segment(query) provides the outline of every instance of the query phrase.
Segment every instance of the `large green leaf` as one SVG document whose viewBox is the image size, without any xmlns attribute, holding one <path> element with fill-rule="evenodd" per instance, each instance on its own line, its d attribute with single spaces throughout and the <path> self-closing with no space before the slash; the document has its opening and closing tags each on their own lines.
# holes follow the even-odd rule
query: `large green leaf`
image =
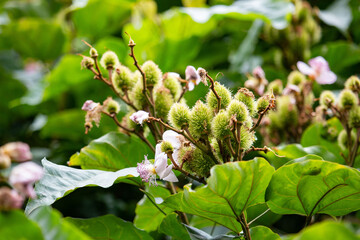
<svg viewBox="0 0 360 240">
<path fill-rule="evenodd" d="M 312 216 L 317 213 L 329 214 L 335 216 L 340 216 L 360 209 L 359 201 L 360 193 L 360 172 L 349 167 L 334 163 L 323 161 L 313 160 L 309 160 L 284 166 L 278 169 L 273 176 L 266 193 L 267 204 L 273 212 L 280 214 L 298 214 L 308 216 Z"/>
<path fill-rule="evenodd" d="M 192 240 L 226 240 L 235 239 L 239 239 L 239 236 L 221 234 L 216 236 L 212 236 L 209 234 L 201 230 L 191 226 L 185 225 L 190 236 Z"/>
<path fill-rule="evenodd" d="M 24 57 L 28 57 L 38 59 L 44 61 L 48 60 L 52 60 L 56 58 L 62 53 L 64 45 L 66 38 L 64 34 L 60 25 L 54 22 L 46 20 L 35 18 L 23 18 L 19 20 L 14 22 L 13 22 L 5 27 L 3 34 L 7 39 L 11 40 L 12 47 L 20 54 Z"/>
<path fill-rule="evenodd" d="M 264 226 L 257 226 L 250 229 L 251 240 L 279 240 L 281 239 L 279 235 L 273 232 L 268 228 Z"/>
<path fill-rule="evenodd" d="M 48 206 L 46 207 L 42 207 L 35 210 L 29 215 L 29 218 L 38 223 L 42 231 L 43 235 L 46 240 L 89 240 L 92 239 L 83 232 L 77 228 L 74 224 L 67 222 L 62 219 L 61 214 L 55 210 L 53 210 Z"/>
<path fill-rule="evenodd" d="M 332 239 L 345 240 L 345 239 L 358 240 L 360 239 L 360 237 L 353 232 L 347 227 L 342 223 L 338 222 L 326 221 L 327 222 L 323 222 L 315 224 L 304 229 L 304 230 L 297 234 L 288 238 L 284 238 L 287 240 L 328 240 Z"/>
<path fill-rule="evenodd" d="M 15 211 L 0 212 L 0 238 L 10 240 L 16 240 L 20 239 L 29 240 L 40 240 L 44 239 L 42 235 L 41 230 L 35 223 L 27 218 L 23 213 L 18 210 Z"/>
<path fill-rule="evenodd" d="M 145 230 L 149 232 L 152 231 L 156 231 L 163 220 L 166 216 L 164 215 L 172 212 L 173 210 L 161 204 L 164 200 L 171 195 L 168 189 L 158 186 L 156 187 L 148 187 L 146 191 L 147 197 L 145 194 L 143 197 L 137 204 L 135 211 L 136 215 L 134 221 L 134 225 L 139 228 Z M 158 206 L 164 213 L 163 213 L 157 208 L 156 208 L 153 203 L 158 205 Z M 149 201 L 149 196 L 153 202 Z"/>
<path fill-rule="evenodd" d="M 134 167 L 144 159 L 144 155 L 146 155 L 151 151 L 146 144 L 136 137 L 129 137 L 121 133 L 111 132 L 89 143 L 89 145 L 81 149 L 80 153 L 74 154 L 70 159 L 69 166 L 80 166 L 84 169 L 97 169 L 114 171 L 128 167 Z"/>
<path fill-rule="evenodd" d="M 131 240 L 147 240 L 152 238 L 149 234 L 144 231 L 138 229 L 130 222 L 125 221 L 112 215 L 106 215 L 104 216 L 87 219 L 69 218 L 65 218 L 65 222 L 71 223 L 76 226 L 84 232 L 94 239 L 105 239 L 120 240 L 124 239 Z"/>
<path fill-rule="evenodd" d="M 208 185 L 199 188 L 195 190 L 191 190 L 189 186 L 184 186 L 184 192 L 170 197 L 165 200 L 165 204 L 173 209 L 200 216 L 211 220 L 227 227 L 237 233 L 241 232 L 241 227 L 238 221 L 239 216 L 249 207 L 264 202 L 265 191 L 269 183 L 274 170 L 266 160 L 259 158 L 254 160 L 242 162 L 235 162 L 214 166 L 211 170 L 211 175 L 207 181 Z"/>
<path fill-rule="evenodd" d="M 166 216 L 163 220 L 159 228 L 159 232 L 163 233 L 169 236 L 173 237 L 174 240 L 191 240 L 185 226 L 181 224 L 177 218 L 177 214 L 173 213 L 171 213 Z"/>
<path fill-rule="evenodd" d="M 44 170 L 44 175 L 40 181 L 36 184 L 35 189 L 38 197 L 28 202 L 25 211 L 28 214 L 41 206 L 49 205 L 78 188 L 89 186 L 99 186 L 103 188 L 107 188 L 111 186 L 116 182 L 131 182 L 137 185 L 141 184 L 139 179 L 133 179 L 139 175 L 136 168 L 128 168 L 120 170 L 116 172 L 112 172 L 97 170 L 83 170 L 55 164 L 43 159 L 42 163 Z"/>
<path fill-rule="evenodd" d="M 287 26 L 286 16 L 294 10 L 294 6 L 290 2 L 283 0 L 245 0 L 243 1 L 236 1 L 230 6 L 223 5 L 219 5 L 213 6 L 209 8 L 183 8 L 183 11 L 187 13 L 196 21 L 202 23 L 207 21 L 214 15 L 219 18 L 228 17 L 238 19 L 248 20 L 261 19 L 268 22 L 271 22 L 275 28 L 283 28 Z"/>
</svg>

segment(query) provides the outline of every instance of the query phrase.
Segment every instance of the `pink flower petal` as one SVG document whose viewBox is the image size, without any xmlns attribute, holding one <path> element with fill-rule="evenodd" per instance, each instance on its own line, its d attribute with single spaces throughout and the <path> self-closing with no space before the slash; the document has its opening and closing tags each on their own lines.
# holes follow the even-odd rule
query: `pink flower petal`
<svg viewBox="0 0 360 240">
<path fill-rule="evenodd" d="M 298 61 L 297 63 L 297 67 L 301 73 L 305 74 L 306 75 L 314 75 L 315 73 L 315 72 L 310 66 L 305 63 L 301 61 Z"/>
<path fill-rule="evenodd" d="M 320 84 L 334 84 L 332 83 L 336 82 L 337 77 L 333 72 L 329 71 L 323 71 L 316 79 L 316 81 Z"/>
</svg>

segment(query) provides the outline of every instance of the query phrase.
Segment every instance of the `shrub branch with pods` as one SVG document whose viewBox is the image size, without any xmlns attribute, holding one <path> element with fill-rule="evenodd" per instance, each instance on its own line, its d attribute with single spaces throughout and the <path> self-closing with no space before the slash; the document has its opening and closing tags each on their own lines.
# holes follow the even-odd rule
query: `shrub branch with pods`
<svg viewBox="0 0 360 240">
<path fill-rule="evenodd" d="M 87 111 L 85 122 L 85 134 L 93 127 L 93 122 L 98 126 L 102 113 L 113 119 L 121 131 L 129 135 L 134 134 L 144 141 L 155 154 L 155 161 L 146 159 L 136 167 L 143 181 L 156 185 L 156 175 L 167 182 L 171 193 L 177 193 L 173 183 L 178 181 L 171 169 L 177 170 L 188 177 L 206 185 L 206 180 L 210 175 L 210 170 L 213 166 L 235 161 L 242 161 L 247 154 L 254 151 L 272 151 L 267 147 L 260 148 L 252 146 L 255 140 L 255 131 L 266 114 L 275 107 L 275 96 L 271 93 L 263 96 L 256 101 L 253 93 L 248 88 L 242 88 L 233 96 L 227 88 L 212 78 L 204 68 L 197 69 L 189 65 L 185 70 L 186 79 L 182 79 L 179 74 L 170 72 L 163 74 L 156 64 L 151 61 L 146 62 L 140 66 L 134 52 L 135 43 L 129 35 L 130 39 L 129 43 L 130 53 L 137 71 L 133 73 L 126 67 L 120 64 L 116 54 L 111 51 L 104 52 L 100 60 L 96 49 L 89 44 L 85 42 L 90 48 L 90 57 L 84 56 L 81 65 L 94 73 L 94 78 L 103 82 L 110 87 L 121 100 L 128 105 L 129 112 L 121 121 L 116 117 L 120 109 L 119 104 L 110 97 L 104 101 L 102 105 L 89 100 L 84 103 L 83 110 Z M 183 97 L 186 91 L 190 91 L 201 82 L 206 85 L 210 84 L 205 103 L 199 100 L 192 109 L 187 106 Z M 246 239 L 251 239 L 248 225 L 243 212 L 236 220 L 241 224 Z M 154 148 L 146 136 L 150 132 L 158 144 Z M 101 72 L 99 64 L 108 71 L 108 79 Z M 186 214 L 180 213 L 180 218 L 187 224 Z M 168 166 L 168 159 L 172 162 Z"/>
</svg>

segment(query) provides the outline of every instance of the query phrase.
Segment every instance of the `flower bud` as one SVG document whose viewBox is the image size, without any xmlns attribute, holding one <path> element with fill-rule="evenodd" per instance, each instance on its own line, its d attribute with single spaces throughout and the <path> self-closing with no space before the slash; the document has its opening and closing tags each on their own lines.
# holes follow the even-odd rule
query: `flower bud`
<svg viewBox="0 0 360 240">
<path fill-rule="evenodd" d="M 222 110 L 212 119 L 211 129 L 213 134 L 216 139 L 223 139 L 230 136 L 231 132 L 230 121 L 230 117 L 228 113 L 226 111 Z"/>
<path fill-rule="evenodd" d="M 292 84 L 298 86 L 299 86 L 306 81 L 306 77 L 301 72 L 297 71 L 292 71 L 288 76 L 288 84 Z"/>
<path fill-rule="evenodd" d="M 0 212 L 3 211 L 7 211 L 15 209 L 20 209 L 22 206 L 24 201 L 24 197 L 23 197 L 16 192 L 16 191 L 4 186 L 5 187 L 0 187 Z"/>
<path fill-rule="evenodd" d="M 172 145 L 169 141 L 162 141 L 161 146 L 161 152 L 170 153 L 172 153 L 174 149 Z"/>
<path fill-rule="evenodd" d="M 112 51 L 106 51 L 102 56 L 100 60 L 100 63 L 103 68 L 107 69 L 111 69 L 115 67 L 115 66 L 119 64 L 119 61 L 117 55 Z"/>
<path fill-rule="evenodd" d="M 93 64 L 95 64 L 93 59 L 89 57 L 84 56 L 81 62 L 81 68 L 87 68 L 89 69 L 95 65 Z"/>
<path fill-rule="evenodd" d="M 120 110 L 120 106 L 118 102 L 112 99 L 112 97 L 108 97 L 103 103 L 103 110 L 111 114 L 115 113 L 116 115 Z"/>
<path fill-rule="evenodd" d="M 230 117 L 235 116 L 236 120 L 239 122 L 244 122 L 247 118 L 249 114 L 249 112 L 245 104 L 244 103 L 234 99 L 235 100 L 232 100 L 227 108 L 227 111 Z"/>
<path fill-rule="evenodd" d="M 267 107 L 268 107 L 270 103 L 270 99 L 269 95 L 265 95 L 261 97 L 257 100 L 256 105 L 256 109 L 258 113 L 264 112 Z"/>
<path fill-rule="evenodd" d="M 171 94 L 169 89 L 168 89 L 163 86 L 161 86 L 155 90 L 154 99 L 156 116 L 161 118 L 165 120 L 167 120 L 168 114 L 171 107 L 174 102 L 174 100 Z"/>
<path fill-rule="evenodd" d="M 346 80 L 345 84 L 345 88 L 355 92 L 359 92 L 360 90 L 360 79 L 356 76 L 352 76 Z"/>
<path fill-rule="evenodd" d="M 182 87 L 179 80 L 180 76 L 176 73 L 168 72 L 170 73 L 166 73 L 163 78 L 163 86 L 170 90 L 170 92 L 175 100 L 179 99 L 182 89 Z"/>
<path fill-rule="evenodd" d="M 2 149 L 0 149 L 0 170 L 3 169 L 9 168 L 11 165 L 11 160 L 9 156 L 7 154 L 3 153 Z"/>
<path fill-rule="evenodd" d="M 158 66 L 152 61 L 146 61 L 142 66 L 142 70 L 144 71 L 146 78 L 146 83 L 148 87 L 153 87 L 160 81 L 162 77 L 162 73 Z"/>
<path fill-rule="evenodd" d="M 94 57 L 98 57 L 98 53 L 96 49 L 94 48 L 90 48 L 90 52 L 89 52 L 91 57 L 93 58 Z"/>
<path fill-rule="evenodd" d="M 221 98 L 221 102 L 220 109 L 225 109 L 229 104 L 231 100 L 231 94 L 229 90 L 224 86 L 217 82 L 215 82 L 215 84 L 214 88 L 217 93 Z M 213 109 L 217 109 L 218 100 L 217 99 L 214 93 L 210 90 L 207 95 L 206 98 L 207 103 L 210 108 Z"/>
<path fill-rule="evenodd" d="M 133 89 L 132 88 L 136 82 L 130 69 L 122 65 L 117 65 L 115 71 L 113 71 L 112 76 L 112 84 L 117 92 L 120 93 L 125 90 Z"/>
<path fill-rule="evenodd" d="M 202 135 L 211 133 L 210 132 L 211 124 L 212 114 L 211 110 L 203 103 L 201 101 L 197 101 L 195 105 L 192 109 L 190 115 L 190 125 L 189 129 L 192 135 L 196 138 L 200 138 L 201 136 Z"/>
<path fill-rule="evenodd" d="M 342 130 L 339 135 L 337 140 L 340 147 L 342 151 L 346 151 L 348 148 L 349 143 L 348 140 L 348 136 L 345 130 Z M 351 142 L 353 145 L 356 141 L 356 136 L 355 132 L 352 131 L 351 134 Z"/>
<path fill-rule="evenodd" d="M 328 90 L 324 91 L 323 91 L 320 96 L 320 100 L 319 101 L 321 106 L 323 106 L 327 108 L 332 104 L 335 102 L 335 97 L 334 93 Z"/>
<path fill-rule="evenodd" d="M 280 79 L 276 79 L 278 80 L 275 80 L 269 83 L 268 88 L 268 90 L 272 91 L 274 95 L 281 95 L 281 94 L 283 90 L 283 85 L 281 80 Z"/>
<path fill-rule="evenodd" d="M 255 106 L 254 95 L 251 91 L 246 88 L 242 88 L 238 90 L 238 91 L 234 97 L 236 99 L 245 104 L 248 110 L 250 115 L 252 116 L 254 115 L 256 111 Z"/>
<path fill-rule="evenodd" d="M 350 111 L 349 118 L 349 124 L 351 128 L 360 128 L 360 107 L 358 106 L 353 107 Z"/>
<path fill-rule="evenodd" d="M 122 125 L 128 128 L 128 129 L 135 130 L 137 132 L 145 132 L 145 129 L 148 127 L 145 125 L 141 125 L 135 122 L 130 118 L 135 112 L 136 111 L 129 111 L 122 119 Z M 129 135 L 131 133 L 126 132 L 124 129 L 120 128 L 119 130 L 124 133 Z"/>
<path fill-rule="evenodd" d="M 4 154 L 9 156 L 12 161 L 17 162 L 21 162 L 28 161 L 32 159 L 32 154 L 31 154 L 29 145 L 25 143 L 21 142 L 10 142 L 1 147 L 1 152 Z"/>
<path fill-rule="evenodd" d="M 149 117 L 149 113 L 141 110 L 139 111 L 138 111 L 132 114 L 129 118 L 134 122 L 137 124 L 138 124 L 142 125 L 144 120 L 145 122 Z"/>
<path fill-rule="evenodd" d="M 358 104 L 358 99 L 356 95 L 350 90 L 349 89 L 346 89 L 342 90 L 339 96 L 339 107 L 342 109 L 346 109 L 348 110 L 352 108 L 353 106 Z"/>
<path fill-rule="evenodd" d="M 171 124 L 173 126 L 176 128 L 181 129 L 186 126 L 188 126 L 190 118 L 190 111 L 188 106 L 184 104 L 180 103 L 177 103 L 173 104 L 170 110 L 169 115 L 168 117 Z"/>
</svg>

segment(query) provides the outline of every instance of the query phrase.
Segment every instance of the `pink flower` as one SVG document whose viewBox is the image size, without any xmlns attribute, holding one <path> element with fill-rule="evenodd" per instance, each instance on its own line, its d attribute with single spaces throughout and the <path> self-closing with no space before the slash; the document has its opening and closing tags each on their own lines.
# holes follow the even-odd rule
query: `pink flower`
<svg viewBox="0 0 360 240">
<path fill-rule="evenodd" d="M 249 76 L 249 78 L 244 84 L 245 87 L 251 89 L 255 91 L 261 96 L 264 94 L 265 88 L 268 83 L 267 79 L 265 78 L 265 74 L 263 70 L 260 66 L 257 66 L 257 67 L 253 69 L 253 77 Z"/>
<path fill-rule="evenodd" d="M 301 91 L 299 87 L 293 84 L 287 84 L 286 88 L 283 91 L 283 95 L 290 95 L 292 93 L 300 93 L 300 91 Z"/>
<path fill-rule="evenodd" d="M 253 74 L 255 78 L 259 79 L 263 79 L 265 78 L 265 74 L 263 70 L 260 66 L 258 66 L 253 69 Z"/>
<path fill-rule="evenodd" d="M 1 187 L 0 190 L 0 211 L 4 210 L 6 211 L 14 209 L 18 209 L 22 207 L 24 201 L 24 197 L 20 195 L 14 190 L 11 189 L 7 187 Z"/>
<path fill-rule="evenodd" d="M 331 71 L 330 70 L 328 63 L 323 57 L 319 56 L 317 57 L 309 60 L 309 65 L 301 61 L 297 62 L 297 66 L 300 72 L 304 74 L 309 76 L 311 79 L 315 80 L 320 84 L 331 84 L 335 82 L 337 78 L 337 76 Z"/>
<path fill-rule="evenodd" d="M 189 91 L 192 91 L 195 87 L 195 86 L 199 84 L 201 80 L 200 76 L 197 71 L 193 66 L 187 66 L 185 72 L 186 79 L 188 82 L 188 87 Z"/>
<path fill-rule="evenodd" d="M 36 198 L 36 194 L 33 188 L 33 184 L 37 181 L 40 180 L 43 175 L 43 171 L 42 167 L 32 162 L 27 162 L 18 165 L 12 169 L 11 174 L 10 172 L 9 182 L 18 192 L 24 196 L 32 198 Z"/>
<path fill-rule="evenodd" d="M 171 182 L 177 182 L 178 180 L 174 173 L 172 171 L 172 164 L 170 165 L 167 164 L 167 157 L 165 153 L 161 153 L 157 155 L 156 154 L 154 164 L 151 163 L 147 158 L 147 156 L 145 156 L 145 160 L 140 163 L 137 164 L 137 170 L 140 175 L 141 179 L 145 182 L 149 182 L 150 185 L 157 185 L 156 180 L 156 175 L 158 175 L 160 179 Z"/>
<path fill-rule="evenodd" d="M 137 124 L 141 124 L 142 126 L 143 121 L 146 121 L 149 117 L 149 113 L 141 110 L 139 111 L 138 111 L 132 114 L 129 118 L 134 122 Z"/>
<path fill-rule="evenodd" d="M 32 154 L 31 154 L 29 145 L 25 143 L 21 142 L 10 142 L 1 147 L 1 150 L 2 152 L 10 157 L 12 161 L 18 162 L 22 162 L 27 161 L 32 159 Z"/>
<path fill-rule="evenodd" d="M 82 107 L 82 110 L 87 111 L 91 111 L 95 109 L 99 104 L 100 103 L 96 103 L 91 100 L 87 100 L 87 102 L 86 100 Z"/>
</svg>

